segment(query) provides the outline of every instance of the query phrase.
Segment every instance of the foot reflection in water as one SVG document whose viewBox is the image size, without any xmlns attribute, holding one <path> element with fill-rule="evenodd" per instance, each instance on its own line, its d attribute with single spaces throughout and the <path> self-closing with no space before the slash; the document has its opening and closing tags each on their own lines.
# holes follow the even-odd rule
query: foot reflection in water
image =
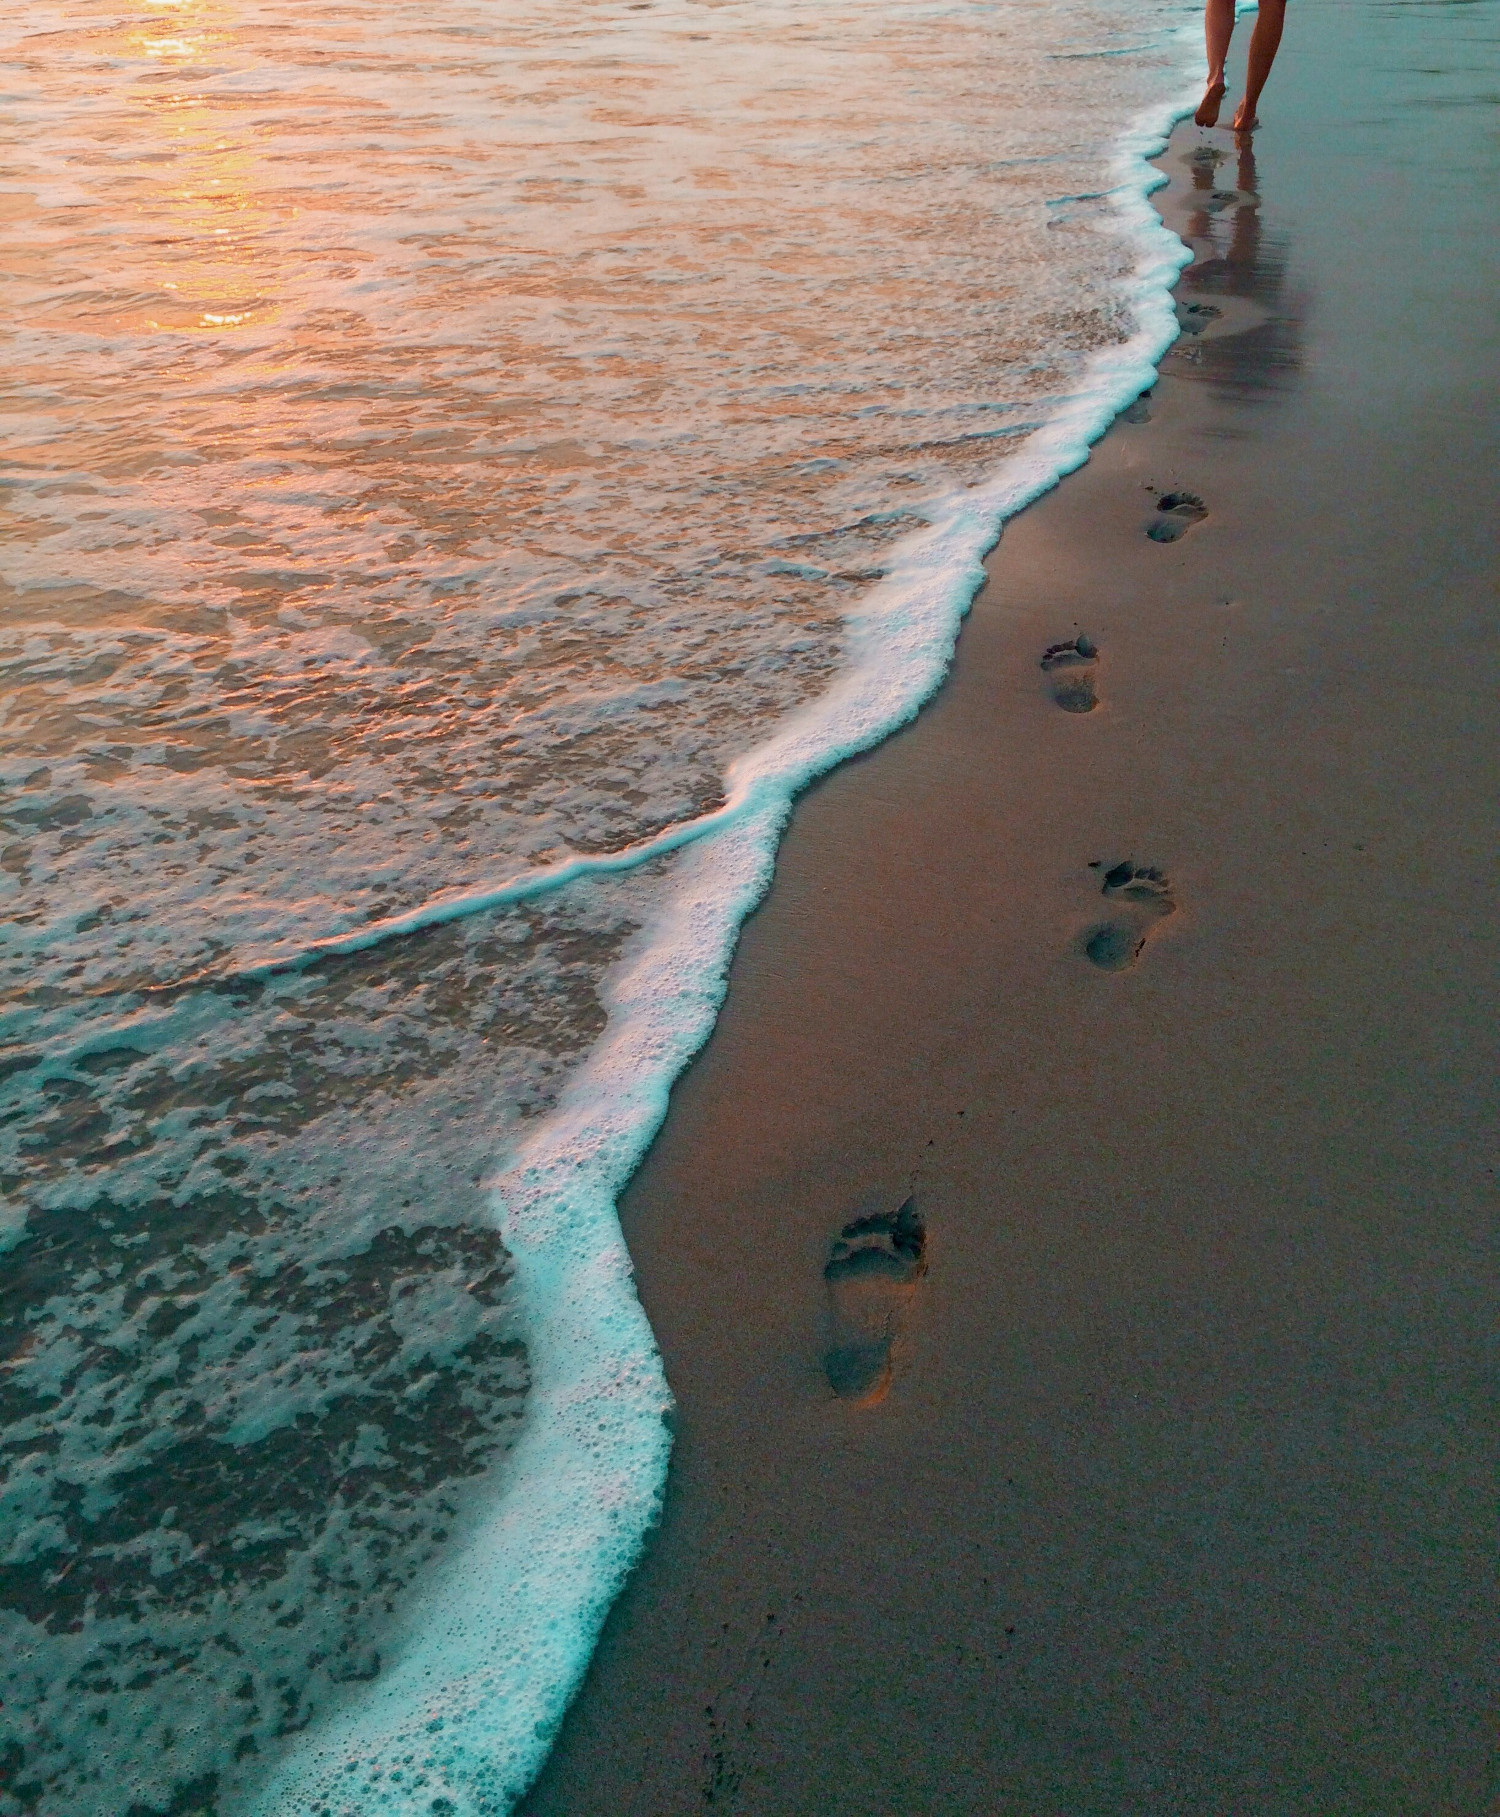
<svg viewBox="0 0 1500 1817">
<path fill-rule="evenodd" d="M 1185 188 L 1177 176 L 1163 200 L 1165 217 L 1196 254 L 1179 285 L 1177 314 L 1184 333 L 1163 364 L 1175 376 L 1207 380 L 1221 393 L 1245 399 L 1282 393 L 1300 372 L 1307 297 L 1288 286 L 1289 249 L 1284 233 L 1268 228 L 1251 135 L 1235 134 L 1233 151 L 1216 141 L 1229 136 L 1221 133 L 1195 147 L 1182 161 L 1188 180 Z"/>
</svg>

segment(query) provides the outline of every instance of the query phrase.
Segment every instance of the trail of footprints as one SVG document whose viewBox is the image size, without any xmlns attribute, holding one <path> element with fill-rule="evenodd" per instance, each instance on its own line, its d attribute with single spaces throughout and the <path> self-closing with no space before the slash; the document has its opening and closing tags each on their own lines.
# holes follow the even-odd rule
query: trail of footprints
<svg viewBox="0 0 1500 1817">
<path fill-rule="evenodd" d="M 1168 878 L 1161 868 L 1125 860 L 1106 870 L 1101 893 L 1111 904 L 1114 913 L 1088 931 L 1083 943 L 1084 954 L 1100 969 L 1114 971 L 1130 968 L 1139 957 L 1155 924 L 1174 912 L 1177 904 Z M 1076 714 L 1088 713 L 1100 704 L 1097 684 L 1101 658 L 1098 643 L 1085 633 L 1070 640 L 1052 645 L 1044 651 L 1040 665 L 1049 682 L 1052 699 L 1062 710 Z M 1193 494 L 1166 496 L 1193 498 L 1200 515 L 1207 515 Z M 1090 868 L 1104 868 L 1097 860 Z"/>
<path fill-rule="evenodd" d="M 1114 971 L 1130 968 L 1140 956 L 1154 926 L 1177 909 L 1171 883 L 1162 868 L 1125 859 L 1105 871 L 1102 892 L 1115 912 L 1087 932 L 1082 951 L 1100 969 Z M 1039 664 L 1048 679 L 1052 699 L 1062 710 L 1076 714 L 1088 713 L 1099 705 L 1100 648 L 1092 637 L 1084 634 L 1046 647 Z M 1181 490 L 1159 493 L 1155 513 L 1145 532 L 1152 542 L 1170 545 L 1210 515 L 1202 498 L 1194 492 Z M 1104 868 L 1096 861 L 1092 868 Z"/>
<path fill-rule="evenodd" d="M 857 1216 L 843 1226 L 832 1243 L 824 1269 L 827 1337 L 822 1366 L 829 1386 L 839 1399 L 857 1406 L 875 1405 L 888 1393 L 899 1346 L 917 1290 L 927 1267 L 927 1226 L 912 1196 L 896 1210 Z M 1107 868 L 1095 860 L 1090 867 L 1103 871 L 1101 892 L 1109 912 L 1083 935 L 1082 952 L 1093 965 L 1104 971 L 1125 971 L 1138 961 L 1154 928 L 1177 909 L 1173 887 L 1163 868 L 1126 859 Z M 1087 714 L 1099 706 L 1100 647 L 1091 636 L 1084 633 L 1047 647 L 1039 661 L 1055 705 L 1069 714 Z M 1156 543 L 1174 543 L 1209 515 L 1202 499 L 1192 492 L 1162 492 L 1145 534 Z"/>
</svg>

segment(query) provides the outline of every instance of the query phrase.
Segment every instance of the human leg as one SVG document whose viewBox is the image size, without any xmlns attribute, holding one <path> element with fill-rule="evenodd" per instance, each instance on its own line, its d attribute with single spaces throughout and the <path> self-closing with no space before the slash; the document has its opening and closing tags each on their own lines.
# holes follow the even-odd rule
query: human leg
<svg viewBox="0 0 1500 1817">
<path fill-rule="evenodd" d="M 1245 94 L 1233 122 L 1235 130 L 1248 131 L 1258 124 L 1256 111 L 1259 97 L 1271 70 L 1282 35 L 1287 0 L 1259 0 L 1259 8 L 1248 54 L 1246 87 Z"/>
<path fill-rule="evenodd" d="M 1204 97 L 1195 113 L 1195 123 L 1208 127 L 1216 124 L 1225 89 L 1224 68 L 1235 24 L 1235 0 L 1206 0 L 1205 19 L 1205 33 L 1208 67 L 1208 82 Z"/>
</svg>

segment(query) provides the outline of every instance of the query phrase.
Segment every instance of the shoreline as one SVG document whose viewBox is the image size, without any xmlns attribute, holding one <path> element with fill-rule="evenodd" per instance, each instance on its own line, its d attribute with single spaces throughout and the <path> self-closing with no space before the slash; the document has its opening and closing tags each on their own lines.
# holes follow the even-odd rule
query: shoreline
<svg viewBox="0 0 1500 1817">
<path fill-rule="evenodd" d="M 771 896 L 746 929 L 724 1014 L 621 1209 L 642 1292 L 681 1410 L 665 1523 L 617 1607 L 552 1759 L 522 1810 L 1120 1810 L 1480 1808 L 1485 1708 L 1479 1355 L 1491 1290 L 1475 1139 L 1494 1112 L 1494 1086 L 1476 1073 L 1485 1016 L 1470 971 L 1482 922 L 1486 782 L 1469 758 L 1495 720 L 1475 611 L 1484 575 L 1485 354 L 1473 331 L 1415 352 L 1400 415 L 1371 356 L 1395 344 L 1421 278 L 1405 264 L 1358 292 L 1344 269 L 1431 228 L 1396 176 L 1403 156 L 1440 181 L 1407 111 L 1366 157 L 1397 202 L 1351 237 L 1304 198 L 1337 150 L 1315 113 L 1348 9 L 1321 5 L 1282 55 L 1256 173 L 1182 162 L 1198 143 L 1231 150 L 1228 133 L 1179 128 L 1165 161 L 1197 261 L 1179 299 L 1210 308 L 1168 358 L 1146 422 L 1116 424 L 1084 470 L 1008 525 L 946 686 L 916 724 L 814 787 L 798 806 Z M 860 1412 L 832 1401 L 817 1369 L 822 1267 L 829 1241 L 865 1192 L 899 1196 L 915 1173 L 932 1249 L 888 1401 Z M 1130 857 L 1168 870 L 1177 902 L 1125 976 L 1101 974 L 1078 949 L 1101 914 L 1097 872 Z M 1100 644 L 1099 711 L 1059 713 L 1037 665 L 1042 648 L 1084 630 Z M 1149 543 L 1147 491 L 1198 490 L 1209 516 L 1167 547 Z M 1454 288 L 1482 296 L 1485 253 L 1473 242 Z"/>
<path fill-rule="evenodd" d="M 522 1812 L 1061 1812 L 1482 1809 L 1490 1722 L 1484 1353 L 1495 1282 L 1482 1144 L 1496 1125 L 1482 971 L 1493 804 L 1495 642 L 1486 622 L 1496 351 L 1475 315 L 1493 264 L 1474 201 L 1496 161 L 1457 104 L 1488 77 L 1476 27 L 1387 15 L 1352 48 L 1353 10 L 1325 3 L 1297 13 L 1257 139 L 1258 173 L 1183 162 L 1200 143 L 1234 153 L 1228 133 L 1180 127 L 1162 163 L 1196 259 L 1178 299 L 1214 308 L 1167 358 L 1146 422 L 1117 422 L 1086 467 L 1007 526 L 948 683 L 919 720 L 800 799 L 769 897 L 745 929 L 724 1011 L 620 1211 L 680 1414 L 664 1522 L 608 1622 L 585 1685 Z M 895 1201 L 915 1178 L 931 1250 L 883 1406 L 837 1404 L 818 1369 L 827 1245 L 867 1193 Z M 1178 908 L 1151 925 L 1138 967 L 1100 973 L 1080 950 L 1101 916 L 1099 872 L 1127 858 L 1166 868 Z M 1099 711 L 1057 711 L 1038 656 L 1083 629 L 1100 644 Z M 1209 516 L 1165 548 L 1150 542 L 1147 491 L 1200 491 Z M 1441 134 L 1427 134 L 1420 65 L 1443 61 L 1456 84 Z M 1344 119 L 1319 111 L 1341 81 Z"/>
</svg>

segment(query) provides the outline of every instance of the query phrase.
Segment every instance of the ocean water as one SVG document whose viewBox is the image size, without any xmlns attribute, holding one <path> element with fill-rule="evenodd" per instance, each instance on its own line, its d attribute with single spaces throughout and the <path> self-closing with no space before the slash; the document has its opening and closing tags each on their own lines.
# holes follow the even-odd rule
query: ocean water
<svg viewBox="0 0 1500 1817">
<path fill-rule="evenodd" d="M 4 96 L 0 831 L 0 1331 L 0 1811 L 58 1816 L 505 1811 L 532 1776 L 660 1501 L 671 1406 L 612 1208 L 717 1009 L 737 926 L 764 888 L 795 790 L 908 718 L 938 683 L 999 523 L 1066 470 L 1150 374 L 1174 327 L 1166 289 L 1184 257 L 1146 205 L 1147 166 L 1200 54 L 1186 5 L 1089 0 L 445 0 L 293 6 L 286 0 L 37 0 L 0 24 Z"/>
</svg>

